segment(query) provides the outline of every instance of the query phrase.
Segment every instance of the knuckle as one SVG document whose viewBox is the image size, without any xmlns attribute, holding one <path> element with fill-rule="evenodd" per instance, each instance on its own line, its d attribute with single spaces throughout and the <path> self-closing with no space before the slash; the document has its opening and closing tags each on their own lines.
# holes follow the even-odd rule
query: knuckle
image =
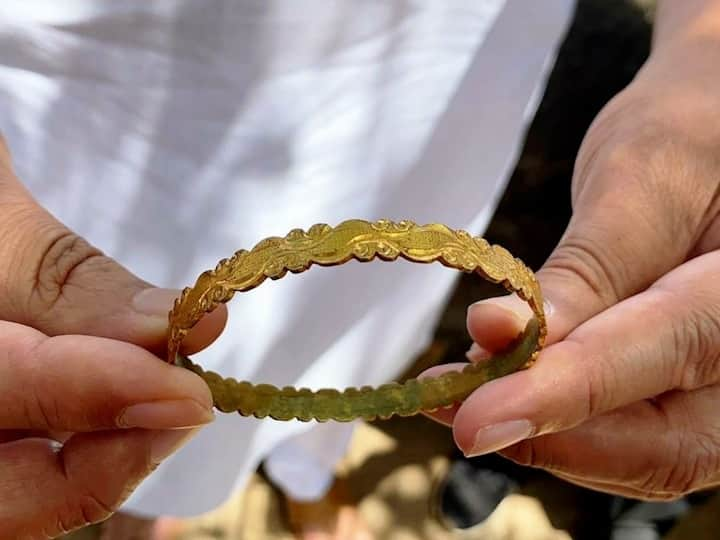
<svg viewBox="0 0 720 540">
<path fill-rule="evenodd" d="M 654 497 L 664 497 L 668 499 L 675 499 L 702 488 L 707 487 L 720 471 L 720 438 L 717 433 L 709 433 L 702 429 L 698 429 L 690 422 L 673 420 L 660 404 L 657 409 L 667 418 L 668 425 L 666 443 L 658 446 L 663 449 L 657 453 L 648 465 L 648 474 L 638 482 L 638 488 Z M 678 418 L 692 419 L 692 412 L 684 395 L 678 394 L 673 402 L 675 407 L 685 407 L 688 411 L 679 414 Z"/>
<path fill-rule="evenodd" d="M 617 261 L 613 261 L 613 255 L 608 249 L 592 238 L 595 235 L 582 235 L 569 233 L 563 240 L 558 248 L 551 256 L 544 267 L 544 271 L 552 273 L 563 280 L 578 282 L 591 293 L 598 303 L 605 307 L 616 303 L 621 297 L 621 284 L 624 277 L 622 273 L 625 266 Z"/>
<path fill-rule="evenodd" d="M 62 393 L 58 391 L 57 378 L 47 374 L 56 370 L 54 366 L 58 366 L 58 358 L 63 356 L 62 350 L 68 346 L 61 343 L 68 338 L 61 336 L 40 340 L 31 347 L 23 359 L 26 384 L 21 398 L 22 408 L 19 412 L 24 426 L 32 426 L 36 429 L 67 430 L 84 430 L 107 429 L 116 427 L 116 410 L 109 406 L 97 407 L 88 407 L 86 400 L 82 399 L 82 393 L 68 392 L 67 386 Z"/>
<path fill-rule="evenodd" d="M 66 509 L 62 509 L 56 517 L 52 525 L 44 530 L 43 532 L 46 538 L 54 538 L 60 535 L 65 535 L 70 533 L 87 525 L 87 523 L 84 523 L 81 517 L 73 513 Z"/>
<path fill-rule="evenodd" d="M 552 469 L 553 465 L 551 455 L 543 446 L 544 437 L 540 437 L 524 440 L 500 451 L 503 456 L 517 464 L 535 468 Z"/>
<path fill-rule="evenodd" d="M 99 498 L 89 493 L 85 493 L 69 499 L 58 512 L 54 522 L 53 530 L 49 537 L 54 537 L 60 534 L 66 534 L 84 527 L 103 521 L 112 515 L 117 508 L 114 506 L 108 506 Z"/>
<path fill-rule="evenodd" d="M 75 274 L 90 261 L 97 257 L 103 257 L 102 253 L 80 237 L 67 230 L 63 230 L 48 241 L 35 266 L 31 302 L 35 303 L 35 309 L 41 313 L 52 309 L 66 293 L 68 288 L 72 286 Z"/>
<path fill-rule="evenodd" d="M 676 127 L 669 125 L 664 118 L 647 113 L 631 122 L 627 121 L 626 115 L 617 115 L 611 118 L 606 118 L 605 138 L 591 139 L 597 141 L 591 147 L 593 151 L 589 156 L 594 159 L 593 168 L 588 172 L 592 174 L 599 173 L 610 177 L 626 186 L 630 183 L 639 186 L 651 183 L 659 176 L 655 173 L 667 173 L 667 166 L 673 166 L 678 162 L 674 158 L 679 154 L 678 150 L 685 150 L 689 147 L 688 142 Z M 637 109 L 625 111 L 636 115 Z"/>
<path fill-rule="evenodd" d="M 570 367 L 571 371 L 568 377 L 572 382 L 567 388 L 567 400 L 571 405 L 564 412 L 564 428 L 574 427 L 585 421 L 611 409 L 617 407 L 617 389 L 622 387 L 622 383 L 619 379 L 619 374 L 623 371 L 618 364 L 624 359 L 609 348 L 598 352 L 591 350 L 584 341 L 584 337 L 580 334 L 568 337 L 561 343 L 556 345 L 559 352 L 564 350 L 566 358 L 571 362 Z"/>
<path fill-rule="evenodd" d="M 705 310 L 692 312 L 672 325 L 672 343 L 678 359 L 676 363 L 678 372 L 675 377 L 677 388 L 685 390 L 693 390 L 720 381 L 720 316 L 710 313 Z M 715 306 L 706 306 L 714 311 Z"/>
<path fill-rule="evenodd" d="M 584 415 L 584 419 L 592 418 L 603 412 L 609 408 L 608 404 L 613 402 L 613 397 L 610 392 L 614 385 L 608 383 L 606 376 L 607 372 L 612 374 L 613 370 L 603 370 L 600 357 L 596 356 L 588 362 L 592 369 L 588 370 L 587 377 L 584 378 L 584 387 L 583 391 L 585 396 L 584 401 L 585 406 Z"/>
<path fill-rule="evenodd" d="M 31 348 L 26 359 L 26 367 L 29 378 L 25 391 L 22 408 L 22 419 L 25 425 L 37 428 L 57 429 L 62 427 L 64 416 L 61 412 L 55 393 L 49 390 L 43 382 L 42 372 L 44 368 L 41 354 L 37 351 L 41 348 L 41 343 Z"/>
<path fill-rule="evenodd" d="M 648 500 L 658 500 L 664 498 L 675 498 L 681 496 L 687 481 L 688 473 L 687 462 L 687 449 L 684 434 L 677 435 L 677 427 L 674 419 L 675 415 L 668 410 L 663 400 L 650 401 L 665 428 L 666 435 L 658 445 L 658 451 L 648 456 L 648 463 L 645 469 L 646 474 L 632 482 L 639 491 L 645 494 Z"/>
<path fill-rule="evenodd" d="M 117 504 L 108 505 L 100 498 L 87 492 L 76 501 L 76 512 L 80 520 L 84 522 L 83 526 L 99 522 L 104 520 L 114 513 L 118 506 Z"/>
<path fill-rule="evenodd" d="M 676 245 L 689 242 L 694 239 L 698 226 L 717 190 L 717 182 L 712 171 L 716 170 L 717 155 L 707 151 L 689 136 L 663 119 L 645 114 L 642 121 L 625 122 L 603 141 L 594 144 L 588 158 L 580 164 L 584 183 L 596 176 L 601 177 L 604 185 L 610 184 L 625 193 L 633 193 L 638 200 L 648 201 L 647 206 L 636 205 L 635 214 L 651 221 L 654 228 L 660 219 L 665 225 L 656 231 Z M 648 212 L 652 209 L 661 209 L 661 212 Z"/>
<path fill-rule="evenodd" d="M 646 500 L 663 500 L 681 497 L 685 492 L 687 484 L 685 467 L 678 463 L 670 464 L 663 462 L 651 468 L 645 476 L 635 482 L 636 487 Z"/>
<path fill-rule="evenodd" d="M 623 137 L 616 143 L 601 151 L 597 159 L 597 163 L 602 165 L 599 173 L 606 177 L 613 178 L 627 187 L 634 184 L 641 185 L 648 178 L 642 164 L 648 157 L 654 142 L 642 136 Z"/>
<path fill-rule="evenodd" d="M 43 425 L 49 428 L 62 426 L 63 422 L 63 416 L 60 412 L 57 401 L 53 396 L 40 396 L 37 392 L 33 392 L 34 398 L 32 402 L 35 404 L 34 411 L 34 417 L 36 421 L 33 425 Z"/>
<path fill-rule="evenodd" d="M 104 480 L 88 477 L 88 471 L 78 472 L 75 462 L 64 460 L 62 466 L 62 471 L 65 477 L 68 492 L 60 507 L 55 509 L 53 513 L 55 517 L 52 524 L 57 531 L 52 537 L 60 533 L 68 532 L 100 522 L 105 520 L 117 511 L 141 480 L 151 473 L 157 465 L 150 462 L 149 456 L 142 457 L 138 455 L 130 460 L 131 466 L 129 470 L 123 466 L 123 471 Z"/>
<path fill-rule="evenodd" d="M 660 122 L 644 116 L 641 121 L 627 122 L 627 114 L 636 114 L 637 109 L 631 110 L 624 107 L 614 107 L 612 111 L 605 110 L 599 115 L 597 120 L 591 127 L 580 149 L 575 171 L 575 180 L 585 182 L 596 176 L 601 176 L 605 179 L 627 187 L 635 184 L 640 185 L 646 178 L 646 167 L 648 159 L 654 154 L 655 148 L 661 147 L 667 143 L 667 130 Z"/>
<path fill-rule="evenodd" d="M 688 442 L 679 444 L 676 459 L 673 464 L 656 467 L 640 486 L 642 490 L 657 497 L 678 498 L 704 487 L 708 478 L 712 477 L 718 470 L 719 464 L 717 443 L 708 441 L 704 436 L 687 436 Z"/>
<path fill-rule="evenodd" d="M 680 448 L 678 464 L 669 479 L 669 490 L 676 493 L 685 494 L 706 486 L 708 480 L 714 477 L 720 469 L 720 442 L 715 434 L 685 428 L 684 432 L 680 434 Z"/>
</svg>

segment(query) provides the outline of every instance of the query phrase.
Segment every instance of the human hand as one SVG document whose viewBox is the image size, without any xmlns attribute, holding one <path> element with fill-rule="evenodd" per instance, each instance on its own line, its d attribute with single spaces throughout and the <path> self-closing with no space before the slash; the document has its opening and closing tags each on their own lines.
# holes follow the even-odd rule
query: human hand
<svg viewBox="0 0 720 540">
<path fill-rule="evenodd" d="M 460 407 L 432 415 L 452 427 L 457 444 L 469 457 L 496 451 L 518 463 L 543 468 L 568 481 L 598 490 L 643 499 L 668 499 L 720 483 L 720 250 L 720 104 L 716 71 L 690 58 L 712 58 L 705 43 L 668 45 L 647 63 L 634 82 L 606 106 L 589 130 L 578 157 L 573 180 L 573 217 L 556 250 L 537 275 L 550 308 L 548 345 L 532 368 L 479 387 Z M 480 362 L 518 334 L 529 314 L 519 300 L 509 297 L 475 304 L 468 310 L 468 328 L 476 344 L 467 355 L 471 361 Z M 435 374 L 458 366 L 433 368 Z"/>
<path fill-rule="evenodd" d="M 50 538 L 108 517 L 147 474 L 194 433 L 194 428 L 212 420 L 210 392 L 202 380 L 188 371 L 170 365 L 148 351 L 163 351 L 168 312 L 177 291 L 154 289 L 66 229 L 36 203 L 12 172 L 8 149 L 0 139 L 0 369 L 0 538 Z M 206 317 L 188 338 L 187 353 L 204 348 L 217 337 L 225 323 L 226 311 L 221 309 Z"/>
</svg>

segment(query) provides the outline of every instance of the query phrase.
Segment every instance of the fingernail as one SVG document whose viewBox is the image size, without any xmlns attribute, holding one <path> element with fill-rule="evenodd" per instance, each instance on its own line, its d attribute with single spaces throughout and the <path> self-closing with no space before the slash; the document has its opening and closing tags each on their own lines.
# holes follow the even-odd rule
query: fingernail
<svg viewBox="0 0 720 540">
<path fill-rule="evenodd" d="M 482 428 L 476 433 L 473 445 L 470 450 L 465 452 L 465 457 L 474 457 L 498 451 L 511 445 L 528 438 L 533 434 L 534 428 L 532 424 L 527 420 L 520 420 L 510 421 L 492 425 Z"/>
<path fill-rule="evenodd" d="M 133 308 L 140 313 L 148 316 L 162 318 L 165 323 L 167 322 L 168 313 L 172 308 L 175 299 L 180 295 L 180 291 L 174 289 L 152 288 L 148 288 L 136 294 L 132 302 Z"/>
<path fill-rule="evenodd" d="M 185 400 L 168 400 L 137 404 L 127 407 L 120 415 L 117 420 L 117 425 L 122 428 L 169 429 L 187 428 L 199 426 L 211 422 L 214 418 L 213 412 L 196 401 L 187 399 Z"/>
<path fill-rule="evenodd" d="M 153 463 L 158 464 L 177 450 L 191 439 L 199 430 L 197 427 L 193 429 L 171 430 L 160 431 L 154 438 L 151 443 L 150 453 L 150 457 Z"/>
</svg>

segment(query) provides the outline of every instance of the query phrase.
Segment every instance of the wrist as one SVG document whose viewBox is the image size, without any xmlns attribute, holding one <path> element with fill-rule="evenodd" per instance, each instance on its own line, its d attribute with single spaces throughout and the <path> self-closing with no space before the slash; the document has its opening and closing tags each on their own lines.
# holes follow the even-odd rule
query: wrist
<svg viewBox="0 0 720 540">
<path fill-rule="evenodd" d="M 678 38 L 665 42 L 662 46 L 654 48 L 650 57 L 626 91 L 643 101 L 659 122 L 698 142 L 715 145 L 720 144 L 720 32 L 712 41 L 692 38 L 684 39 Z"/>
</svg>

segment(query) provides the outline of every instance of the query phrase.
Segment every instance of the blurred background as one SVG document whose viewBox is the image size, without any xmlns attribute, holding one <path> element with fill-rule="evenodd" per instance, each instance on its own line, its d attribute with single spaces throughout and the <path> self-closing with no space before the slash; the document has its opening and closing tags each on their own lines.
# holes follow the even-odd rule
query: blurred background
<svg viewBox="0 0 720 540">
<path fill-rule="evenodd" d="M 378 539 L 418 540 L 423 539 L 549 540 L 572 539 L 646 540 L 720 539 L 720 493 L 703 493 L 672 503 L 641 503 L 577 488 L 540 471 L 518 467 L 496 456 L 467 460 L 455 450 L 449 430 L 420 417 L 370 423 L 358 429 L 341 471 L 344 484 Z M 650 24 L 654 0 L 579 0 L 578 7 L 510 184 L 485 237 L 502 245 L 535 269 L 541 265 L 557 242 L 570 216 L 570 183 L 575 156 L 587 128 L 601 107 L 631 80 L 648 55 L 652 29 Z M 188 521 L 188 528 L 176 539 L 292 539 L 280 498 L 259 470 L 244 492 L 213 513 Z M 465 313 L 468 304 L 501 291 L 472 276 L 463 278 L 448 305 L 431 348 L 419 357 L 406 376 L 414 375 L 431 364 L 461 359 L 470 344 L 465 329 Z M 96 526 L 70 536 L 74 540 L 98 538 L 98 530 Z"/>
</svg>

